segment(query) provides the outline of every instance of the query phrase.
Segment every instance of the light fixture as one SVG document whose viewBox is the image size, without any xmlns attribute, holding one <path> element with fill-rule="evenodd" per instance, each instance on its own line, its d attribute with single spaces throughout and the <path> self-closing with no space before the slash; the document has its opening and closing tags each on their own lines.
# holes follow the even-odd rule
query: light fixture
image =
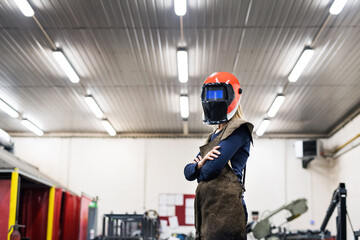
<svg viewBox="0 0 360 240">
<path fill-rule="evenodd" d="M 285 96 L 281 94 L 278 94 L 276 97 L 267 113 L 269 117 L 274 117 L 278 111 L 285 99 Z"/>
<path fill-rule="evenodd" d="M 97 118 L 102 118 L 104 115 L 102 111 L 95 100 L 91 95 L 87 95 L 86 97 L 85 95 L 85 100 L 94 114 Z"/>
<path fill-rule="evenodd" d="M 28 2 L 26 1 L 28 0 L 15 0 L 15 2 L 23 14 L 24 15 L 27 17 L 31 17 L 34 16 L 34 12 L 32 8 Z"/>
<path fill-rule="evenodd" d="M 7 132 L 0 128 L 0 140 L 4 146 L 9 147 L 13 145 L 13 140 L 12 140 L 10 135 Z"/>
<path fill-rule="evenodd" d="M 1 99 L 0 100 L 0 109 L 7 113 L 9 115 L 14 118 L 17 118 L 19 115 L 19 113 L 13 108 Z"/>
<path fill-rule="evenodd" d="M 256 133 L 258 136 L 262 136 L 265 132 L 270 123 L 270 120 L 268 119 L 264 119 L 261 123 L 256 132 Z"/>
<path fill-rule="evenodd" d="M 334 0 L 333 4 L 331 6 L 329 11 L 331 15 L 338 15 L 343 9 L 347 1 L 348 0 Z"/>
<path fill-rule="evenodd" d="M 178 78 L 181 83 L 186 83 L 188 80 L 188 54 L 186 49 L 184 48 L 179 48 L 177 51 L 177 62 L 178 74 Z"/>
<path fill-rule="evenodd" d="M 62 51 L 58 50 L 54 51 L 53 50 L 53 55 L 59 64 L 70 80 L 70 81 L 74 83 L 78 83 L 80 80 L 78 76 L 69 62 L 64 55 Z"/>
<path fill-rule="evenodd" d="M 102 124 L 110 136 L 114 136 L 116 135 L 116 131 L 112 126 L 108 120 L 105 119 L 101 121 Z"/>
<path fill-rule="evenodd" d="M 184 16 L 186 14 L 187 8 L 187 0 L 174 0 L 174 6 L 175 12 L 177 16 Z"/>
<path fill-rule="evenodd" d="M 23 119 L 21 122 L 22 124 L 35 134 L 39 136 L 42 136 L 44 132 L 38 127 L 27 119 Z"/>
<path fill-rule="evenodd" d="M 312 57 L 315 51 L 313 49 L 309 48 L 305 48 L 305 49 L 302 53 L 295 66 L 288 77 L 288 80 L 291 82 L 296 82 L 307 65 Z"/>
<path fill-rule="evenodd" d="M 184 95 L 181 95 L 180 98 L 180 110 L 181 116 L 183 120 L 187 120 L 189 116 L 189 101 L 188 96 Z"/>
</svg>

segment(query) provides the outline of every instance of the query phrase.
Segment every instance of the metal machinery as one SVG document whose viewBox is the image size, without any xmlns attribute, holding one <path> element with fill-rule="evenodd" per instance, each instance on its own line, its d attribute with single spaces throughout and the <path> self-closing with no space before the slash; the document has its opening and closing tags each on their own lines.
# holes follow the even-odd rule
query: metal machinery
<svg viewBox="0 0 360 240">
<path fill-rule="evenodd" d="M 326 231 L 326 227 L 330 218 L 333 213 L 335 209 L 336 206 L 338 211 L 338 215 L 336 218 L 336 225 L 337 231 L 336 240 L 346 240 L 347 238 L 347 223 L 346 219 L 347 211 L 346 203 L 347 191 L 345 185 L 345 183 L 340 183 L 338 188 L 334 190 L 332 198 L 324 219 L 322 224 L 320 228 L 321 233 L 327 232 Z M 355 231 L 352 229 L 354 235 L 354 239 L 357 240 L 360 236 L 360 231 Z"/>
<path fill-rule="evenodd" d="M 84 195 L 78 196 L 65 189 L 58 183 L 45 175 L 35 167 L 16 157 L 9 152 L 0 147 L 0 239 L 23 239 L 40 240 L 51 239 L 55 240 L 63 239 L 67 239 L 71 240 L 76 239 L 86 240 L 86 229 L 90 199 Z M 25 225 L 25 227 L 20 226 Z"/>
<path fill-rule="evenodd" d="M 347 213 L 346 204 L 347 191 L 345 187 L 345 183 L 340 183 L 338 188 L 334 191 L 330 204 L 322 224 L 320 228 L 321 232 L 325 232 L 328 222 L 336 207 L 338 208 L 338 215 L 336 218 L 336 223 L 337 233 L 336 240 L 346 240 L 347 235 L 346 218 Z M 358 232 L 354 232 L 354 236 L 356 240 L 359 236 L 359 230 Z"/>
<path fill-rule="evenodd" d="M 126 240 L 135 239 L 152 240 L 159 239 L 159 219 L 157 213 L 154 211 L 150 210 L 141 215 L 139 214 L 105 214 L 103 218 L 103 228 L 102 237 L 97 239 L 105 240 L 109 239 L 116 240 Z"/>
<path fill-rule="evenodd" d="M 285 223 L 293 220 L 298 217 L 302 214 L 305 213 L 308 209 L 306 202 L 306 199 L 298 199 L 288 204 L 283 206 L 276 210 L 272 212 L 267 216 L 263 219 L 256 223 L 254 223 L 250 226 L 248 228 L 248 232 L 252 231 L 255 238 L 258 239 L 264 238 L 268 238 L 277 234 L 272 233 L 272 229 L 276 227 L 272 227 L 270 223 L 270 218 L 272 217 L 283 210 L 288 210 L 291 214 L 291 216 L 287 218 Z"/>
<path fill-rule="evenodd" d="M 307 211 L 306 200 L 304 199 L 299 199 L 272 212 L 265 218 L 256 223 L 254 222 L 248 226 L 248 232 L 252 231 L 255 238 L 259 239 L 263 238 L 268 239 L 272 238 L 281 239 L 332 239 L 330 232 L 326 230 L 326 227 L 336 207 L 337 207 L 338 211 L 338 215 L 336 218 L 336 223 L 337 231 L 336 240 L 346 240 L 347 236 L 346 231 L 347 231 L 346 220 L 347 211 L 346 207 L 346 203 L 347 191 L 345 187 L 345 183 L 340 183 L 338 188 L 334 192 L 328 209 L 322 224 L 319 230 L 313 231 L 309 230 L 305 231 L 287 232 L 285 228 L 283 232 L 279 227 L 279 231 L 275 233 L 272 232 L 272 229 L 277 228 L 270 225 L 269 218 L 273 216 L 281 211 L 285 209 L 290 211 L 292 215 L 288 217 L 286 222 L 291 221 L 299 216 L 303 213 Z M 355 240 L 359 240 L 358 239 L 360 235 L 360 231 L 353 231 Z"/>
<path fill-rule="evenodd" d="M 354 234 L 355 240 L 358 240 L 360 236 L 360 229 L 359 231 L 355 231 Z"/>
</svg>

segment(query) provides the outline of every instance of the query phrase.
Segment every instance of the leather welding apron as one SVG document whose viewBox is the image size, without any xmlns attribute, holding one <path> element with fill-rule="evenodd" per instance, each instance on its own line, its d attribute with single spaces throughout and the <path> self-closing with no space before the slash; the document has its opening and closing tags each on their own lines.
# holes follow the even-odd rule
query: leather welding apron
<svg viewBox="0 0 360 240">
<path fill-rule="evenodd" d="M 196 189 L 195 206 L 195 217 L 196 239 L 199 240 L 241 240 L 246 239 L 246 232 L 245 213 L 244 211 L 241 197 L 243 192 L 243 188 L 236 175 L 232 169 L 229 160 L 229 164 L 226 164 L 219 176 L 209 181 L 200 181 Z M 200 147 L 200 152 L 201 156 L 205 156 L 210 151 L 239 127 L 243 124 L 247 125 L 251 133 L 253 129 L 253 125 L 243 120 L 237 119 L 232 119 L 214 140 L 210 141 L 212 133 L 208 138 L 206 144 Z"/>
</svg>

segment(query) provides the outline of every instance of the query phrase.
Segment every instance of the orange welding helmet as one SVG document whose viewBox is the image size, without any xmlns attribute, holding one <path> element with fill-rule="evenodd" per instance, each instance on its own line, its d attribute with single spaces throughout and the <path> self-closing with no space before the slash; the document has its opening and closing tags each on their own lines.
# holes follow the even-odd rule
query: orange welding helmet
<svg viewBox="0 0 360 240">
<path fill-rule="evenodd" d="M 203 121 L 207 124 L 217 124 L 229 121 L 235 114 L 237 110 L 240 103 L 240 98 L 242 91 L 240 84 L 238 80 L 233 74 L 225 72 L 215 72 L 208 77 L 204 82 L 202 86 L 201 93 L 201 101 L 204 113 L 203 117 Z"/>
</svg>

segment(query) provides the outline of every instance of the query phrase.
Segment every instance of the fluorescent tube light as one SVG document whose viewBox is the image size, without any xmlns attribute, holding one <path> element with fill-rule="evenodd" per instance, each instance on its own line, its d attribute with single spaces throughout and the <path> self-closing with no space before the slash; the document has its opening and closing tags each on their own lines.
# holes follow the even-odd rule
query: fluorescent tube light
<svg viewBox="0 0 360 240">
<path fill-rule="evenodd" d="M 110 136 L 114 136 L 116 135 L 116 131 L 115 130 L 112 126 L 108 120 L 102 120 L 102 122 L 101 120 L 102 124 Z"/>
<path fill-rule="evenodd" d="M 268 119 L 264 119 L 261 123 L 256 132 L 256 133 L 258 136 L 262 136 L 265 132 L 270 123 L 270 120 Z"/>
<path fill-rule="evenodd" d="M 26 1 L 28 0 L 15 0 L 15 2 L 23 14 L 24 15 L 27 17 L 31 17 L 34 16 L 34 12 L 32 8 L 28 2 Z"/>
<path fill-rule="evenodd" d="M 78 83 L 80 80 L 78 76 L 62 52 L 63 51 L 55 50 L 57 51 L 53 51 L 53 55 L 59 64 L 70 80 L 70 81 L 74 83 Z"/>
<path fill-rule="evenodd" d="M 177 16 L 184 16 L 186 14 L 187 8 L 187 0 L 174 0 L 174 6 L 175 12 Z"/>
<path fill-rule="evenodd" d="M 312 57 L 315 51 L 313 49 L 309 48 L 305 48 L 305 49 L 300 57 L 292 71 L 288 77 L 288 80 L 291 82 L 296 82 L 307 65 Z"/>
<path fill-rule="evenodd" d="M 21 122 L 22 124 L 35 134 L 39 136 L 42 136 L 43 135 L 43 131 L 38 127 L 28 120 L 27 119 L 23 119 Z"/>
<path fill-rule="evenodd" d="M 178 74 L 178 78 L 181 83 L 186 83 L 188 80 L 188 54 L 186 49 L 178 49 L 177 52 L 177 60 Z"/>
<path fill-rule="evenodd" d="M 268 116 L 270 117 L 274 117 L 278 111 L 285 99 L 285 96 L 281 94 L 278 94 L 272 104 L 269 110 L 268 111 Z"/>
<path fill-rule="evenodd" d="M 331 6 L 329 11 L 331 15 L 338 15 L 343 9 L 347 1 L 348 0 L 334 0 L 333 4 Z"/>
<path fill-rule="evenodd" d="M 0 109 L 7 113 L 9 115 L 14 118 L 17 118 L 19 115 L 19 113 L 13 108 L 1 99 L 0 100 Z"/>
<path fill-rule="evenodd" d="M 189 116 L 189 101 L 188 96 L 184 95 L 180 96 L 180 110 L 181 116 L 183 119 L 187 119 Z"/>
<path fill-rule="evenodd" d="M 87 95 L 86 97 L 85 95 L 85 99 L 90 108 L 93 112 L 96 117 L 98 118 L 102 118 L 104 115 L 102 111 L 98 105 L 95 100 L 91 95 Z"/>
</svg>

